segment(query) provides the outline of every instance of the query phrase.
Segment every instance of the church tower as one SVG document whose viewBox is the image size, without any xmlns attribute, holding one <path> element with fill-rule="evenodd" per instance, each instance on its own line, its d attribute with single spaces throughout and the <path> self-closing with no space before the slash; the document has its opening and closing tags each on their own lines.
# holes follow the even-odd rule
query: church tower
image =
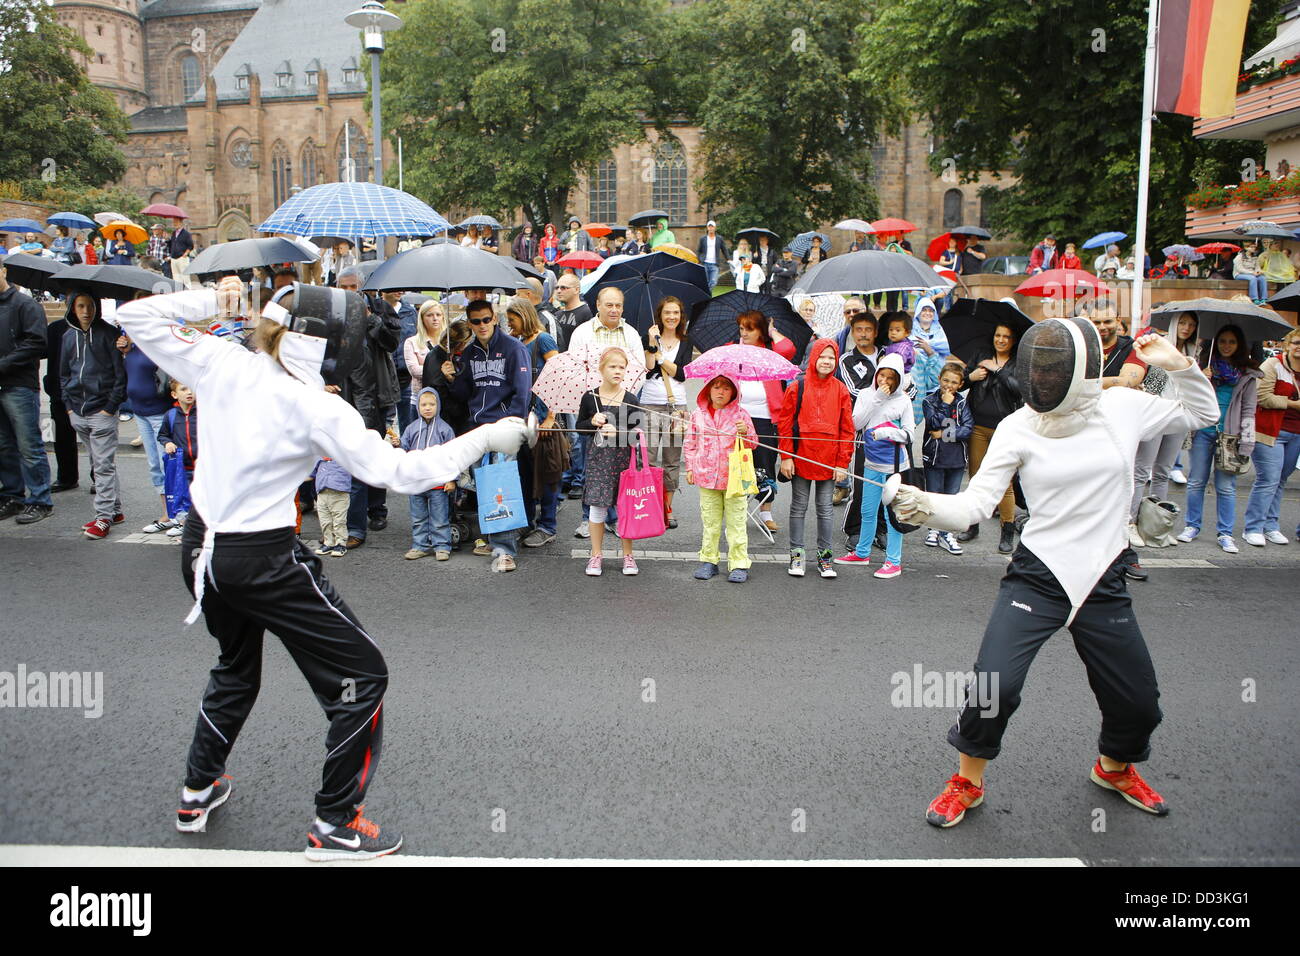
<svg viewBox="0 0 1300 956">
<path fill-rule="evenodd" d="M 53 0 L 53 6 L 59 22 L 77 32 L 91 48 L 92 54 L 85 67 L 91 83 L 113 95 L 124 112 L 129 116 L 149 105 L 146 83 L 144 30 L 138 0 Z"/>
</svg>

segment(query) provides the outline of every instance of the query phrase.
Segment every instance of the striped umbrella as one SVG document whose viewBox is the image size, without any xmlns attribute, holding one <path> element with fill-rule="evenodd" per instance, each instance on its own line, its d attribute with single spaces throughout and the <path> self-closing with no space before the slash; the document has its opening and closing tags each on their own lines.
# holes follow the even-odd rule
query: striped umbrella
<svg viewBox="0 0 1300 956">
<path fill-rule="evenodd" d="M 829 236 L 815 231 L 810 231 L 798 235 L 792 239 L 788 246 L 796 258 L 800 258 L 808 252 L 812 245 L 812 240 L 814 236 L 820 237 L 822 251 L 829 254 L 832 244 Z"/>
<path fill-rule="evenodd" d="M 306 236 L 319 235 L 374 236 L 431 235 L 449 227 L 448 221 L 426 204 L 405 192 L 376 184 L 359 182 L 322 183 L 304 190 L 281 205 L 257 229 L 262 232 L 280 232 Z"/>
</svg>

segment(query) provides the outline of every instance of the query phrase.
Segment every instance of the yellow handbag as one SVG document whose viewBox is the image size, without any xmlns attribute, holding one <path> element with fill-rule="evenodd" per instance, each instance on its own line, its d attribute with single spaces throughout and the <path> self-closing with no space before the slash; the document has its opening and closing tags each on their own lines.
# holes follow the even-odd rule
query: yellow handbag
<svg viewBox="0 0 1300 956">
<path fill-rule="evenodd" d="M 746 446 L 743 440 L 737 435 L 733 451 L 729 454 L 727 497 L 748 496 L 756 493 L 758 489 L 753 461 L 752 450 Z"/>
</svg>

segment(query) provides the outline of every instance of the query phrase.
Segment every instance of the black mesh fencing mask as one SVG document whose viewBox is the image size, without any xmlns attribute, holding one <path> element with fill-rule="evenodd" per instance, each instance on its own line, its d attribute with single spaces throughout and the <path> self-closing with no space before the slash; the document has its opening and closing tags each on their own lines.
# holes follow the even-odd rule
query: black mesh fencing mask
<svg viewBox="0 0 1300 956">
<path fill-rule="evenodd" d="M 367 307 L 364 297 L 357 293 L 324 286 L 295 283 L 279 291 L 272 301 L 278 303 L 292 293 L 292 303 L 288 310 L 289 318 L 283 323 L 289 331 L 325 340 L 326 346 L 320 370 L 323 381 L 330 385 L 341 386 L 350 374 L 359 367 L 364 358 L 364 346 L 367 327 Z"/>
<path fill-rule="evenodd" d="M 1037 323 L 1026 332 L 1018 346 L 1016 372 L 1023 399 L 1030 408 L 1039 413 L 1066 413 L 1072 409 L 1086 381 L 1100 381 L 1102 348 L 1099 336 L 1092 324 L 1084 318 L 1074 317 L 1066 319 L 1050 319 Z"/>
</svg>

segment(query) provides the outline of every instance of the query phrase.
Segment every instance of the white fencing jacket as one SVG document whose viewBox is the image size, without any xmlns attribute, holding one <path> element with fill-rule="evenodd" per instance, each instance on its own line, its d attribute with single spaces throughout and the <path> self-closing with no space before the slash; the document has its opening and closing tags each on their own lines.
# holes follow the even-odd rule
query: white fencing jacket
<svg viewBox="0 0 1300 956">
<path fill-rule="evenodd" d="M 331 457 L 362 482 L 412 495 L 453 480 L 484 453 L 487 440 L 475 434 L 422 451 L 408 452 L 395 448 L 374 431 L 367 429 L 360 415 L 340 397 L 292 377 L 275 359 L 178 323 L 207 320 L 218 312 L 217 293 L 206 289 L 148 297 L 117 308 L 115 320 L 148 357 L 174 379 L 190 387 L 204 413 L 199 417 L 199 454 L 190 491 L 194 507 L 207 526 L 202 559 L 209 574 L 215 533 L 252 532 L 288 527 L 296 524 L 295 491 L 321 457 Z M 195 584 L 201 602 L 202 578 Z"/>
<path fill-rule="evenodd" d="M 1051 438 L 1038 434 L 1028 423 L 1034 411 L 1024 406 L 999 423 L 980 469 L 964 491 L 956 495 L 928 494 L 934 511 L 927 525 L 944 530 L 962 530 L 988 516 L 1018 470 L 1030 516 L 1022 532 L 1022 542 L 1054 573 L 1076 612 L 1126 544 L 1137 444 L 1160 435 L 1209 427 L 1219 419 L 1216 394 L 1203 373 L 1194 366 L 1168 375 L 1171 387 L 1160 397 L 1118 386 L 1103 391 L 1089 423 L 1073 435 Z"/>
</svg>

